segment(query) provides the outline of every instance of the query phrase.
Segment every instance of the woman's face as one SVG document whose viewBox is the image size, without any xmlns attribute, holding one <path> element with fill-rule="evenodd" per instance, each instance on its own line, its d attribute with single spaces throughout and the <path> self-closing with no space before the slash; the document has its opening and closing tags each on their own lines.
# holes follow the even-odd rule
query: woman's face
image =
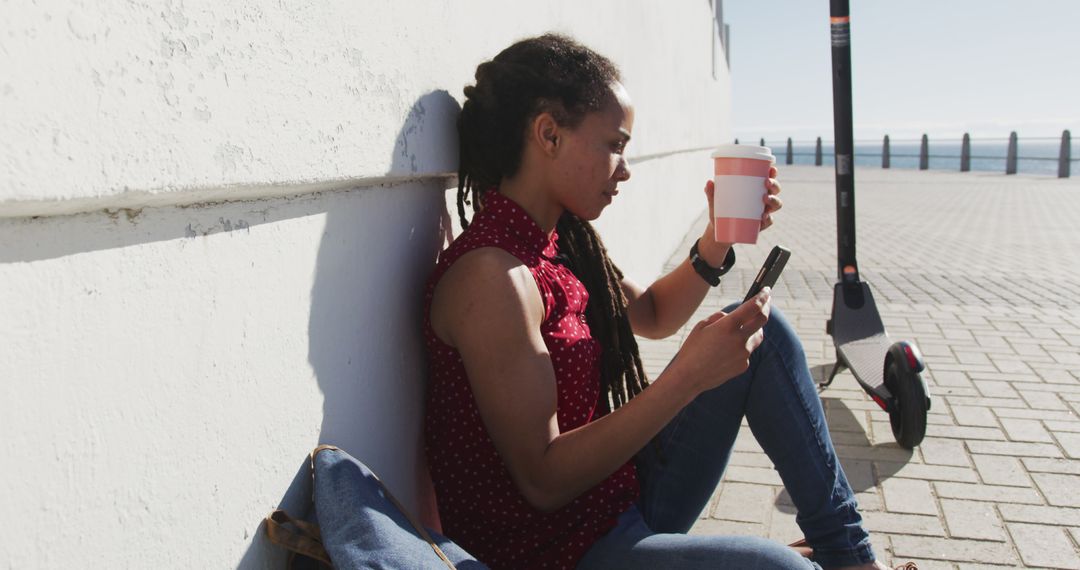
<svg viewBox="0 0 1080 570">
<path fill-rule="evenodd" d="M 630 178 L 630 171 L 624 153 L 632 131 L 634 112 L 629 96 L 621 83 L 616 82 L 611 85 L 611 97 L 604 109 L 588 113 L 577 127 L 563 130 L 560 152 L 555 164 L 555 197 L 563 208 L 586 220 L 595 220 L 618 193 L 617 184 Z"/>
</svg>

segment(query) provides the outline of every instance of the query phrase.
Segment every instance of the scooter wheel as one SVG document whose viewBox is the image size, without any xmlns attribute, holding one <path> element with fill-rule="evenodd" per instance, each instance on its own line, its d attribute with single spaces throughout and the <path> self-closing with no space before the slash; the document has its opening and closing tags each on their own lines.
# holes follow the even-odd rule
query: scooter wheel
<svg viewBox="0 0 1080 570">
<path fill-rule="evenodd" d="M 924 438 L 927 426 L 928 400 L 923 381 L 918 372 L 908 370 L 901 363 L 894 360 L 890 362 L 886 370 L 886 387 L 893 393 L 895 406 L 889 417 L 894 438 L 901 447 L 911 449 L 919 445 Z"/>
</svg>

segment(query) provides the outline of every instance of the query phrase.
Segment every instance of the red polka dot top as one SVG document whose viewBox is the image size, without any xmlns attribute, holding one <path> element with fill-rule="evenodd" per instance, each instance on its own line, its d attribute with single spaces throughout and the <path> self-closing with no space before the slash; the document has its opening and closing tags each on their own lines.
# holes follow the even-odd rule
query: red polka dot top
<svg viewBox="0 0 1080 570">
<path fill-rule="evenodd" d="M 555 231 L 550 237 L 513 201 L 491 190 L 472 223 L 441 255 L 426 290 L 424 333 L 429 356 L 430 374 L 425 419 L 425 445 L 444 533 L 492 569 L 573 568 L 592 544 L 615 525 L 617 517 L 634 503 L 639 493 L 634 465 L 629 461 L 606 479 L 558 511 L 544 514 L 531 507 L 514 485 L 483 424 L 459 352 L 441 341 L 431 329 L 430 310 L 434 287 L 449 267 L 464 254 L 479 247 L 498 247 L 517 257 L 531 271 L 545 305 L 541 333 L 551 357 L 557 384 L 557 422 L 562 432 L 587 424 L 603 413 L 598 407 L 601 347 L 591 336 L 583 314 L 589 297 L 583 285 L 567 268 L 552 261 L 557 253 Z"/>
</svg>

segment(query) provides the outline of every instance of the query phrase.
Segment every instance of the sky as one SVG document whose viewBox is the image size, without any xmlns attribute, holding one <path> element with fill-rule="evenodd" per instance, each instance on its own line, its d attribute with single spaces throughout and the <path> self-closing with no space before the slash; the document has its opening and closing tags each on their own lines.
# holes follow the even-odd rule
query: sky
<svg viewBox="0 0 1080 570">
<path fill-rule="evenodd" d="M 973 137 L 1003 137 L 1016 130 L 1019 137 L 1059 137 L 1067 127 L 1075 138 L 1080 132 L 1080 0 L 851 0 L 851 37 L 855 139 L 914 138 L 926 132 L 931 139 L 959 137 L 966 131 Z M 760 138 L 833 139 L 828 0 L 723 0 L 723 18 L 729 25 L 734 136 L 747 141 Z"/>
</svg>

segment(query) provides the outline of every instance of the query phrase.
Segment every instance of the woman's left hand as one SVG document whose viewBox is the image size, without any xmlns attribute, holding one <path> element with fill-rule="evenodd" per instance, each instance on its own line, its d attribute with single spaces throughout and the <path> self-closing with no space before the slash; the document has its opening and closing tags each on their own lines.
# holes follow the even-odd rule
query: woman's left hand
<svg viewBox="0 0 1080 570">
<path fill-rule="evenodd" d="M 709 265 L 716 267 L 721 264 L 731 244 L 715 242 L 714 237 L 714 220 L 712 215 L 714 198 L 714 182 L 709 179 L 704 189 L 707 199 L 708 224 L 699 242 L 699 253 Z M 760 229 L 764 230 L 774 224 L 773 214 L 782 208 L 783 204 L 778 195 L 781 191 L 781 185 L 777 179 L 778 169 L 773 165 L 764 184 L 767 191 L 763 198 L 765 208 L 762 215 Z"/>
<path fill-rule="evenodd" d="M 765 204 L 765 209 L 761 219 L 761 230 L 764 230 L 773 224 L 772 214 L 776 212 L 782 208 L 783 203 L 779 196 L 782 187 L 777 179 L 778 169 L 774 166 L 770 168 L 769 175 L 765 182 L 767 192 L 763 199 Z"/>
</svg>

